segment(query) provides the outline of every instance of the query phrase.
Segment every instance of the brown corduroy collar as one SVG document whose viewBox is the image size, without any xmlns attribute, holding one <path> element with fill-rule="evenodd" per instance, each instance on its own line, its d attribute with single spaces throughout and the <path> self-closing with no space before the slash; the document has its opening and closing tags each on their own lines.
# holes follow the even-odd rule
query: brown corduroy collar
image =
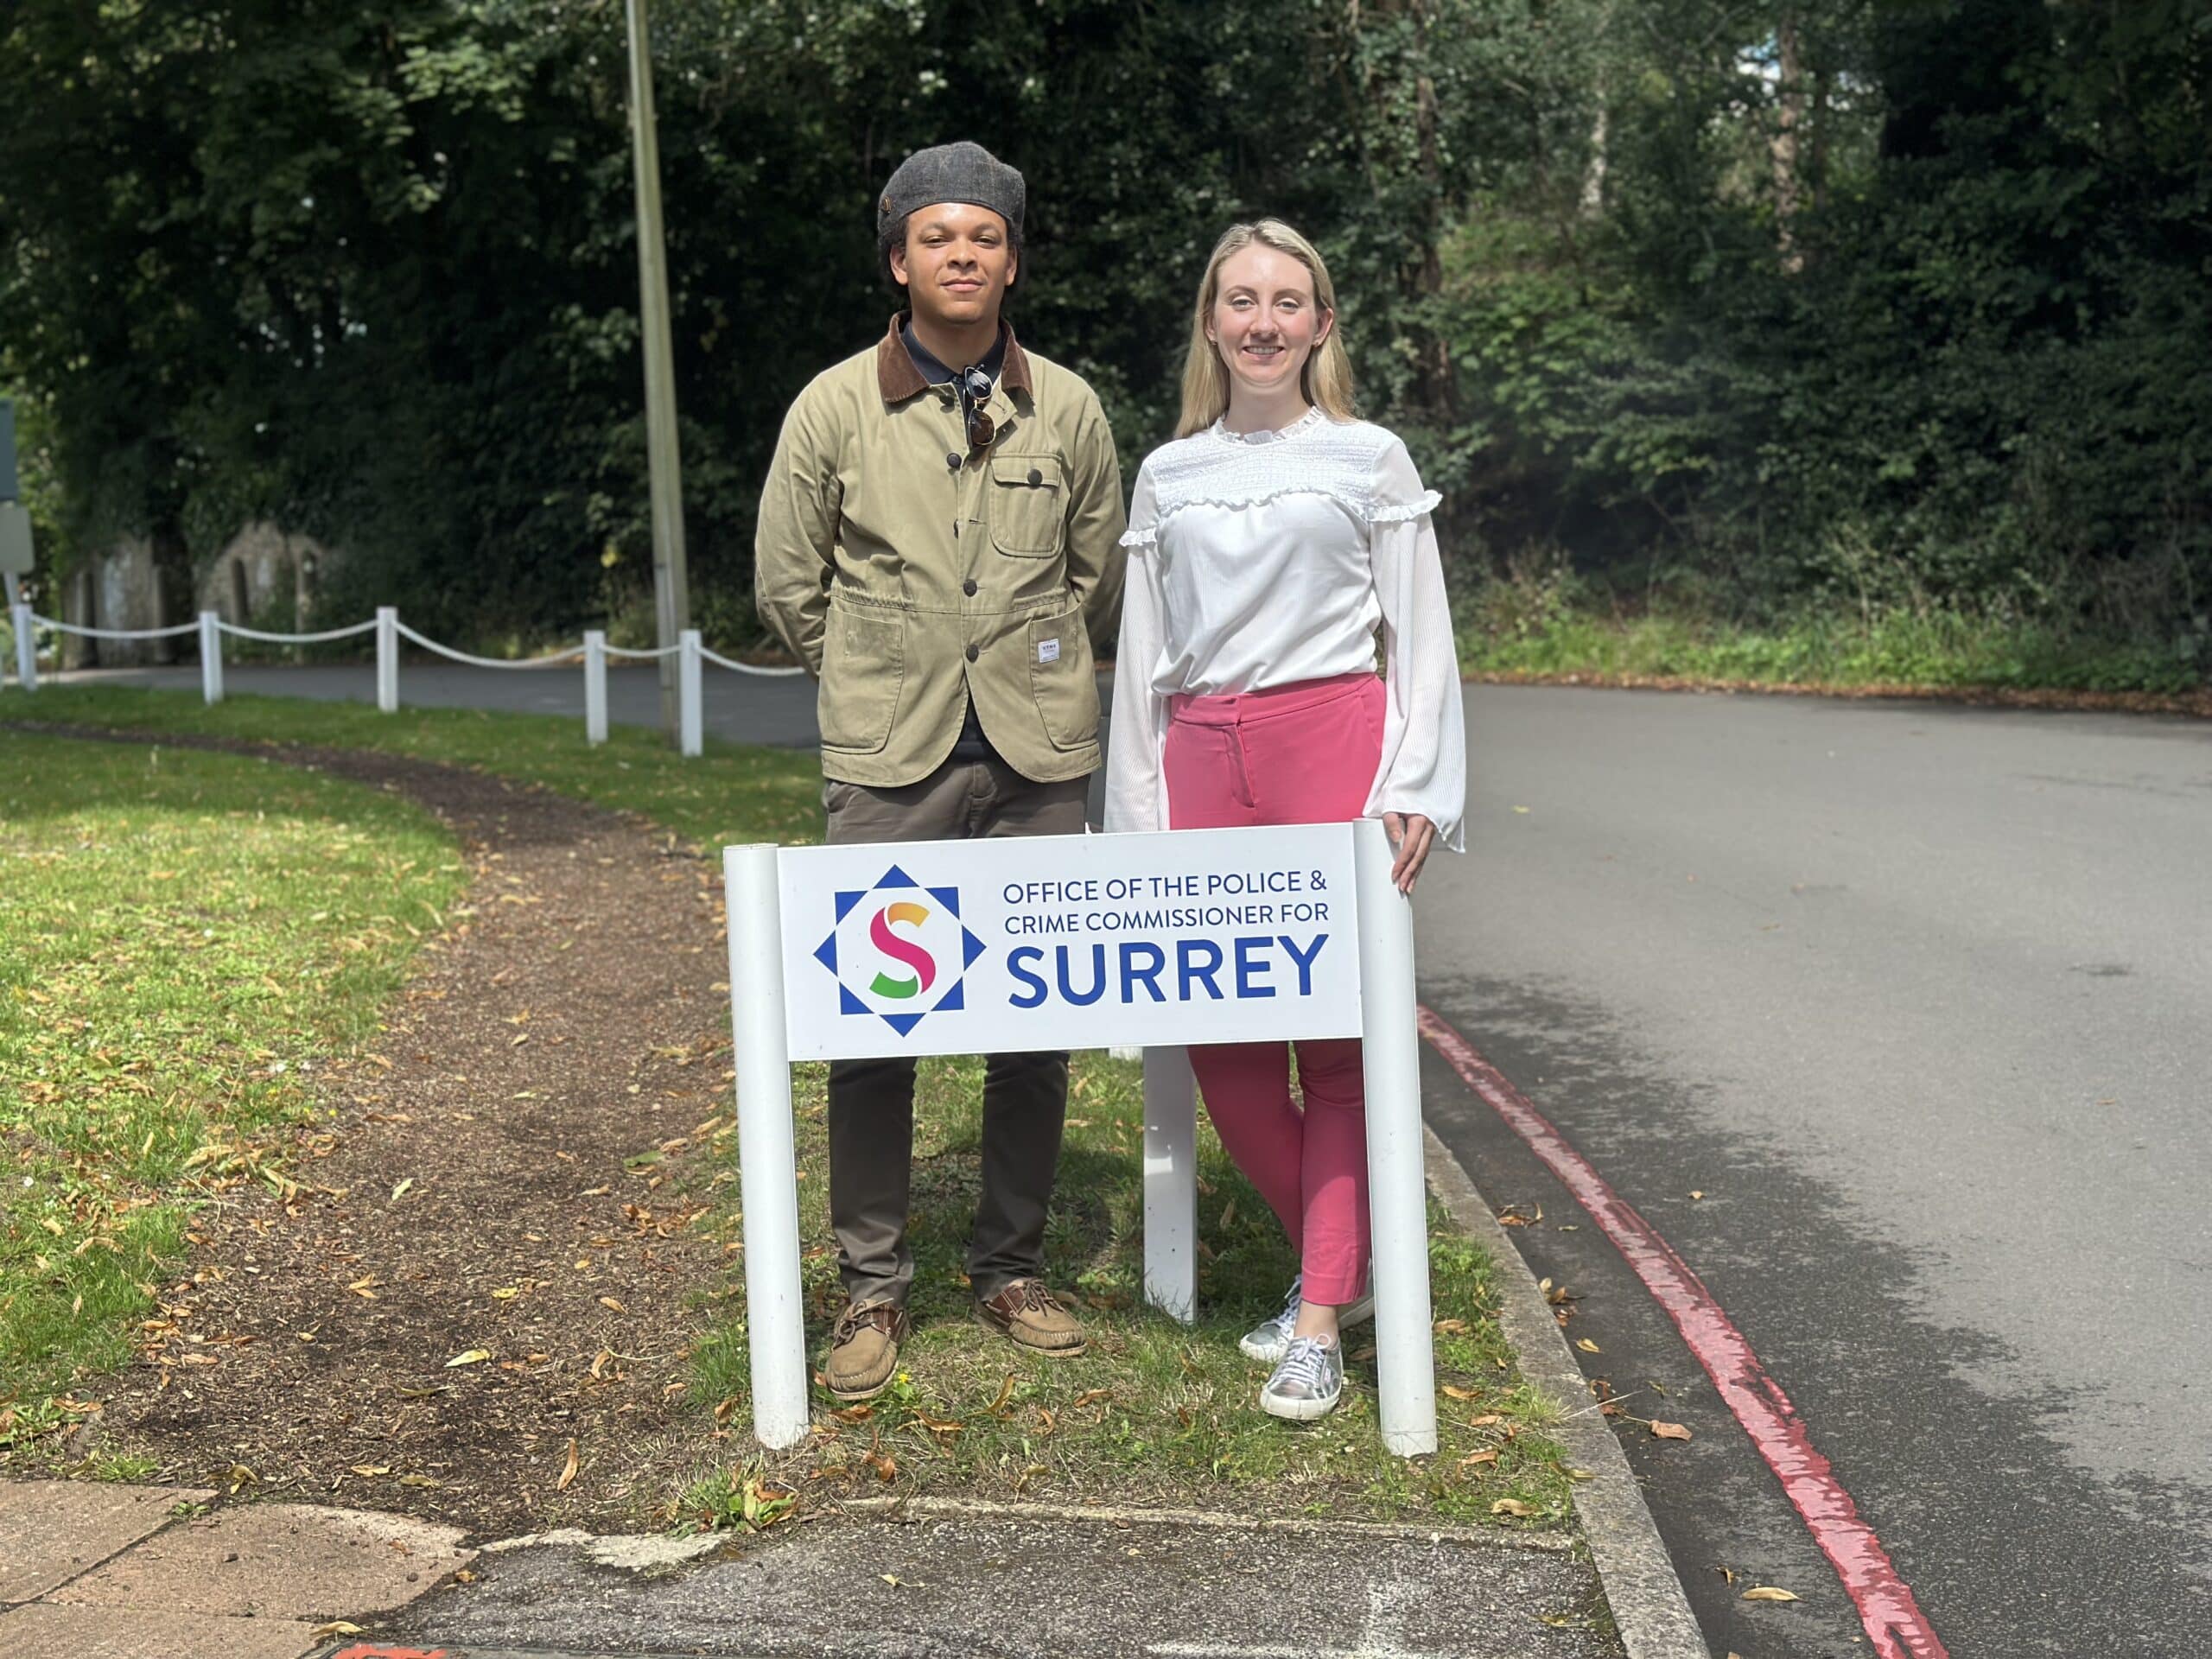
<svg viewBox="0 0 2212 1659">
<path fill-rule="evenodd" d="M 914 364 L 902 337 L 906 312 L 894 315 L 876 356 L 880 395 L 887 404 L 898 404 L 926 390 L 928 384 Z M 1001 320 L 1001 327 L 1006 343 L 999 379 L 1001 388 L 1033 396 L 1028 362 L 1009 324 Z"/>
</svg>

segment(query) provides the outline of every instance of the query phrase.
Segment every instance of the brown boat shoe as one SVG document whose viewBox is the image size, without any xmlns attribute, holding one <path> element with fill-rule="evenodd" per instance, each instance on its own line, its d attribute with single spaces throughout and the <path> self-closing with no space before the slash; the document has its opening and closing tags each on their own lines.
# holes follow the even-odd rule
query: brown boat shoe
<svg viewBox="0 0 2212 1659">
<path fill-rule="evenodd" d="M 910 1334 L 911 1324 L 906 1309 L 886 1300 L 847 1305 L 836 1320 L 823 1370 L 823 1383 L 837 1399 L 849 1402 L 864 1401 L 880 1392 L 890 1381 L 896 1367 L 900 1345 Z"/>
<path fill-rule="evenodd" d="M 991 1297 L 976 1299 L 976 1317 L 1023 1347 L 1058 1358 L 1082 1354 L 1087 1343 L 1084 1331 L 1039 1278 L 1013 1280 Z"/>
</svg>

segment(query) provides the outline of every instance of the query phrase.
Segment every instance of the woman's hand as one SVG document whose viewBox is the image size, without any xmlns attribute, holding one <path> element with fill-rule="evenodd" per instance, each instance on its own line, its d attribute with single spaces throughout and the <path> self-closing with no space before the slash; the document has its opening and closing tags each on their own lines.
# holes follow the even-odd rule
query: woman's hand
<svg viewBox="0 0 2212 1659">
<path fill-rule="evenodd" d="M 1381 820 L 1396 852 L 1391 874 L 1395 886 L 1403 893 L 1410 895 L 1435 838 L 1435 825 L 1423 815 L 1385 812 Z"/>
</svg>

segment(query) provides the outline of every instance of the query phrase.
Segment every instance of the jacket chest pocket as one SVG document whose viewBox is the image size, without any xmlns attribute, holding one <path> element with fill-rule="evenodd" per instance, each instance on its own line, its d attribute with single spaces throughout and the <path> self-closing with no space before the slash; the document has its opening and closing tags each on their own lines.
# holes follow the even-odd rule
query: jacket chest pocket
<svg viewBox="0 0 2212 1659">
<path fill-rule="evenodd" d="M 1022 557 L 1046 557 L 1059 553 L 1062 548 L 1067 492 L 1065 464 L 1057 455 L 993 455 L 985 504 L 993 545 L 1002 553 Z"/>
</svg>

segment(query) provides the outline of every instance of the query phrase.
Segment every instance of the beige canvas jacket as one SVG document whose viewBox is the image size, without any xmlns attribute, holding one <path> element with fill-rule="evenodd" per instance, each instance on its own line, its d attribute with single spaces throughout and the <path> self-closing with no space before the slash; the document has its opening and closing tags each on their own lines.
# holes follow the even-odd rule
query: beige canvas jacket
<svg viewBox="0 0 2212 1659">
<path fill-rule="evenodd" d="M 1083 777 L 1101 764 L 1092 643 L 1113 639 L 1122 585 L 1123 503 L 1115 443 L 1094 393 L 1077 375 L 1024 351 L 1009 334 L 997 389 L 988 407 L 998 430 L 988 449 L 971 451 L 950 390 L 929 386 L 912 361 L 895 319 L 881 343 L 823 372 L 798 396 L 785 420 L 760 502 L 756 543 L 756 599 L 760 615 L 817 677 L 823 773 L 831 779 L 884 787 L 918 782 L 944 761 L 972 701 L 989 742 L 1022 774 L 1040 783 Z"/>
</svg>

